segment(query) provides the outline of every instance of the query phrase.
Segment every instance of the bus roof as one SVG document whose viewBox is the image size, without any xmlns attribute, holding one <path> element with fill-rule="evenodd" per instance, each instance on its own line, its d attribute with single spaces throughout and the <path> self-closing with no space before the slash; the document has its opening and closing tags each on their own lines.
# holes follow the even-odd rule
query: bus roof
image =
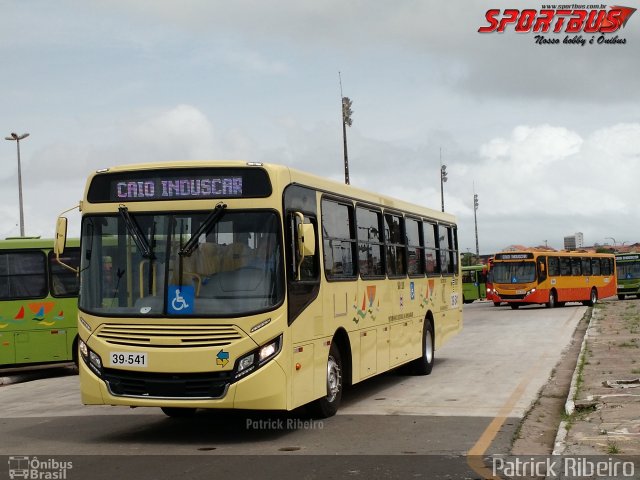
<svg viewBox="0 0 640 480">
<path fill-rule="evenodd" d="M 514 261 L 532 259 L 542 256 L 563 257 L 582 257 L 587 256 L 592 257 L 613 258 L 614 254 L 604 253 L 597 253 L 582 251 L 546 251 L 528 250 L 526 251 L 500 252 L 495 254 L 494 261 Z"/>
<path fill-rule="evenodd" d="M 235 160 L 187 160 L 177 161 L 122 165 L 99 170 L 91 174 L 87 180 L 85 191 L 85 198 L 93 179 L 98 175 L 114 173 L 151 171 L 175 169 L 237 168 L 262 168 L 270 174 L 271 178 L 275 179 L 281 191 L 286 185 L 295 184 L 312 187 L 328 193 L 378 205 L 391 209 L 401 210 L 420 216 L 430 217 L 447 223 L 454 224 L 456 220 L 453 215 L 423 206 L 404 201 L 325 178 L 288 167 L 283 165 Z M 278 188 L 274 188 L 274 193 L 279 192 Z"/>
<path fill-rule="evenodd" d="M 32 249 L 53 249 L 54 241 L 53 239 L 45 239 L 38 237 L 9 237 L 5 239 L 0 239 L 0 250 Z M 79 247 L 79 239 L 67 239 L 67 247 Z"/>
</svg>

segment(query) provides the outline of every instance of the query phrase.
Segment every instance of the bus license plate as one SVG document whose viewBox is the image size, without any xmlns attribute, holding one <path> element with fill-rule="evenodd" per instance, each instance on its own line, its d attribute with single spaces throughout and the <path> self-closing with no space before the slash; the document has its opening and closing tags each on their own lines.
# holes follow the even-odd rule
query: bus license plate
<svg viewBox="0 0 640 480">
<path fill-rule="evenodd" d="M 518 290 L 517 289 L 516 294 L 520 295 L 525 294 L 525 290 Z"/>
<path fill-rule="evenodd" d="M 129 352 L 110 352 L 110 362 L 111 366 L 119 366 L 138 367 L 147 368 L 147 353 Z"/>
</svg>

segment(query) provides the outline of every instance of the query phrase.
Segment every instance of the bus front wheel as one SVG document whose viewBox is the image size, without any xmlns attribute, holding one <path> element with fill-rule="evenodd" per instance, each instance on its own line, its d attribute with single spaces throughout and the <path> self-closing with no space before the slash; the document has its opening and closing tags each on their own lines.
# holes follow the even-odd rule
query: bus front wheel
<svg viewBox="0 0 640 480">
<path fill-rule="evenodd" d="M 335 415 L 339 407 L 341 400 L 343 388 L 343 366 L 340 352 L 334 341 L 331 345 L 327 362 L 327 395 L 315 401 L 311 405 L 311 409 L 314 416 L 321 418 L 327 418 Z"/>
<path fill-rule="evenodd" d="M 435 355 L 434 342 L 434 331 L 432 322 L 428 320 L 425 322 L 425 326 L 423 330 L 422 347 L 422 356 L 414 361 L 411 365 L 413 374 L 418 375 L 429 375 L 433 368 Z"/>
</svg>

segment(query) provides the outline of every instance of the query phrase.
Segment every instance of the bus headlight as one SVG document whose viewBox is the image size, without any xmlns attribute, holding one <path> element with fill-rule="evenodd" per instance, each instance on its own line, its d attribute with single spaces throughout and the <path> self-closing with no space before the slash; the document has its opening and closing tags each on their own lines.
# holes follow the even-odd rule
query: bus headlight
<svg viewBox="0 0 640 480">
<path fill-rule="evenodd" d="M 99 369 L 102 369 L 102 365 L 100 357 L 94 352 L 90 350 L 89 355 L 89 359 L 90 363 Z"/>
<path fill-rule="evenodd" d="M 269 342 L 239 359 L 236 363 L 234 379 L 239 379 L 256 370 L 274 358 L 281 351 L 282 345 L 282 334 Z"/>
<path fill-rule="evenodd" d="M 82 356 L 85 360 L 88 356 L 88 348 L 85 343 L 81 340 L 79 340 L 79 349 Z"/>
<path fill-rule="evenodd" d="M 88 347 L 84 341 L 79 340 L 79 349 L 82 357 L 85 363 L 97 376 L 101 377 L 102 373 L 102 364 L 100 356 L 94 352 Z"/>
</svg>

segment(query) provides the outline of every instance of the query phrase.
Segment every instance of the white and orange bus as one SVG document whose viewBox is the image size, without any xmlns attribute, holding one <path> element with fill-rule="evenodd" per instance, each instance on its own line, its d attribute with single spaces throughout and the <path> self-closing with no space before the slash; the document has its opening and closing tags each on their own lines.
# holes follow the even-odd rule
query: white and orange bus
<svg viewBox="0 0 640 480">
<path fill-rule="evenodd" d="M 127 166 L 101 170 L 89 176 L 82 204 L 79 316 L 80 382 L 83 403 L 159 407 L 169 416 L 191 415 L 198 408 L 290 410 L 309 403 L 317 416 L 331 416 L 337 411 L 344 387 L 403 365 L 422 375 L 432 372 L 435 351 L 462 329 L 462 297 L 455 217 L 281 166 L 241 162 L 184 162 Z M 56 234 L 56 251 L 64 250 L 66 217 L 59 217 Z"/>
<path fill-rule="evenodd" d="M 580 302 L 586 305 L 593 305 L 600 299 L 616 295 L 616 287 L 615 255 L 580 252 L 522 251 L 497 253 L 494 258 L 492 273 L 494 302 L 506 302 L 514 309 L 527 304 L 544 304 L 548 307 L 562 306 L 568 302 Z"/>
</svg>

